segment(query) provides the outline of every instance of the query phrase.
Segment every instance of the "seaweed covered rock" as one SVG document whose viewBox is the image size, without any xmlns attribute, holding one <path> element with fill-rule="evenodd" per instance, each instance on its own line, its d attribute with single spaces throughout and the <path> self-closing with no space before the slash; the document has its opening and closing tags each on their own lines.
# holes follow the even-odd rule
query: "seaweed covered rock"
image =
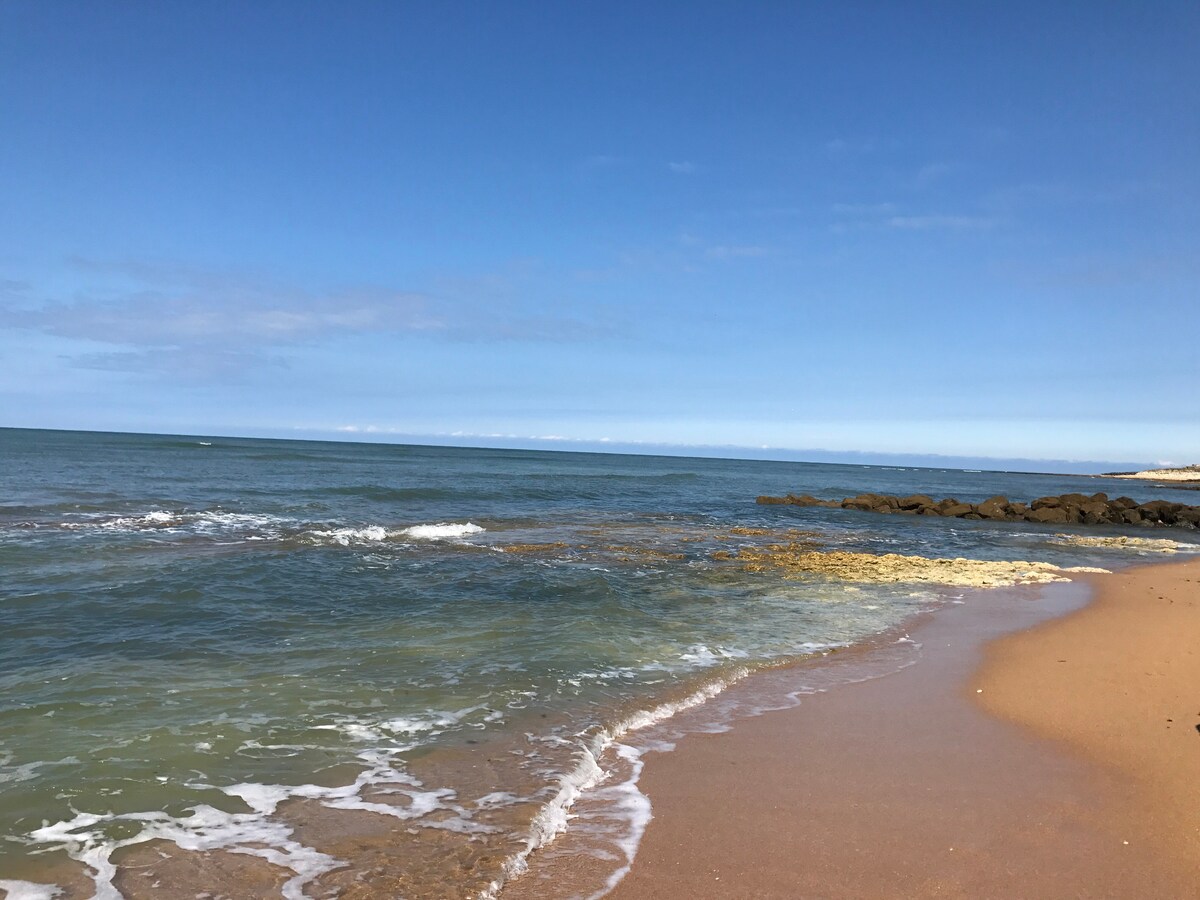
<svg viewBox="0 0 1200 900">
<path fill-rule="evenodd" d="M 950 517 L 975 520 L 1024 521 L 1040 524 L 1123 525 L 1155 525 L 1200 528 L 1200 506 L 1192 506 L 1164 500 L 1155 500 L 1140 504 L 1128 497 L 1120 497 L 1110 500 L 1104 492 L 1088 495 L 1074 493 L 1036 498 L 1029 503 L 1013 502 L 1003 496 L 993 496 L 977 504 L 964 503 L 952 497 L 936 501 L 928 495 L 916 494 L 902 497 L 867 493 L 839 500 L 826 500 L 809 495 L 759 496 L 757 503 L 809 507 L 839 508 L 874 513 Z"/>
</svg>

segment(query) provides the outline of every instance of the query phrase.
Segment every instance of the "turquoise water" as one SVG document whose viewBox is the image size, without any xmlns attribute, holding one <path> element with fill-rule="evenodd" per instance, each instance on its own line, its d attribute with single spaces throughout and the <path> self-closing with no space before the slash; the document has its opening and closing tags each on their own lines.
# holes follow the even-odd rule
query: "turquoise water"
<svg viewBox="0 0 1200 900">
<path fill-rule="evenodd" d="M 821 657 L 829 648 L 868 640 L 956 593 L 926 585 L 857 585 L 820 578 L 784 580 L 712 556 L 752 543 L 802 538 L 831 549 L 1112 567 L 1137 561 L 1149 548 L 1072 547 L 1055 528 L 755 505 L 757 494 L 925 493 L 973 501 L 1001 492 L 1016 500 L 1075 490 L 1194 501 L 1195 493 L 1075 477 L 722 460 L 192 437 L 0 430 L 0 885 L 19 896 L 154 896 L 198 896 L 194 858 L 235 885 L 229 896 L 372 896 L 380 884 L 396 896 L 468 896 L 497 891 L 522 870 L 527 854 L 563 828 L 572 802 L 615 768 L 622 733 L 764 667 Z M 1196 533 L 1127 529 L 1128 534 L 1195 544 Z M 1118 536 L 1121 529 L 1087 529 L 1087 535 Z"/>
</svg>

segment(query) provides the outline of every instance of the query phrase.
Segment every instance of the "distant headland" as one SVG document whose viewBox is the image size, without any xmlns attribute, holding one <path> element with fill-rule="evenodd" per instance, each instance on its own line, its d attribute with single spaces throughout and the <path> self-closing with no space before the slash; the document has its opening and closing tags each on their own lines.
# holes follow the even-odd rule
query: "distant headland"
<svg viewBox="0 0 1200 900">
<path fill-rule="evenodd" d="M 1200 464 L 1185 466 L 1146 470 L 1135 472 L 1116 472 L 1104 473 L 1105 477 L 1167 481 L 1190 482 L 1200 482 Z"/>
</svg>

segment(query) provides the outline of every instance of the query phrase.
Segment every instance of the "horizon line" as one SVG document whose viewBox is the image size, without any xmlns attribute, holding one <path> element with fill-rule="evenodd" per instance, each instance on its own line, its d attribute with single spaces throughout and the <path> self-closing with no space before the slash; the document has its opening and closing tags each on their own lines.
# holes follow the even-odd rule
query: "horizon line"
<svg viewBox="0 0 1200 900">
<path fill-rule="evenodd" d="M 983 471 L 1049 474 L 1104 475 L 1173 467 L 1161 463 L 1111 460 L 1023 457 L 995 457 L 965 454 L 871 450 L 842 450 L 741 445 L 728 443 L 692 444 L 647 441 L 465 433 L 413 433 L 292 427 L 297 436 L 256 433 L 223 433 L 215 431 L 140 431 L 134 430 L 0 425 L 0 430 L 17 430 L 161 437 L 210 438 L 423 447 L 470 450 L 522 450 L 532 452 L 598 454 L 695 459 L 718 459 L 826 465 L 871 466 L 902 465 L 906 467 L 970 471 L 984 465 Z M 1074 467 L 1093 466 L 1095 471 L 1052 471 L 1045 469 L 986 468 L 987 463 L 1004 464 L 1064 465 Z M 496 440 L 508 443 L 470 443 L 474 441 Z M 733 451 L 739 455 L 715 455 L 721 451 Z M 464 440 L 468 443 L 447 443 L 447 439 Z M 825 458 L 799 458 L 806 453 Z M 569 449 L 561 444 L 579 445 Z"/>
</svg>

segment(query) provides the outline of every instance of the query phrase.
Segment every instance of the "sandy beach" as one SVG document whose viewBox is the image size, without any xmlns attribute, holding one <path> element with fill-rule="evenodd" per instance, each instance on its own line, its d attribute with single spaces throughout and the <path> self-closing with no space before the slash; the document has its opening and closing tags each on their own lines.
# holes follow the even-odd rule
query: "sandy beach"
<svg viewBox="0 0 1200 900">
<path fill-rule="evenodd" d="M 1027 587 L 973 594 L 967 603 L 926 618 L 910 634 L 923 644 L 923 661 L 896 674 L 806 698 L 799 707 L 740 721 L 728 734 L 690 736 L 672 753 L 651 756 L 641 781 L 655 812 L 631 872 L 610 896 L 626 900 L 645 897 L 1193 897 L 1200 864 L 1200 652 L 1200 559 L 1141 567 L 1046 589 Z"/>
</svg>

